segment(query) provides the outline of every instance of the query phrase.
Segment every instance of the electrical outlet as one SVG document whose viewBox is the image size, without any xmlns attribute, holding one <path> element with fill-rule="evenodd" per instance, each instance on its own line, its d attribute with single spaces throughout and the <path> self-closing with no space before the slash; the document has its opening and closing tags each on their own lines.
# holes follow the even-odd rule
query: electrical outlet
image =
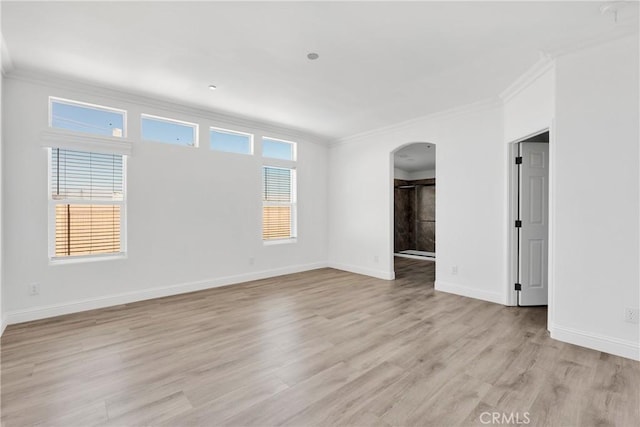
<svg viewBox="0 0 640 427">
<path fill-rule="evenodd" d="M 377 255 L 376 254 L 373 258 L 374 263 L 377 263 L 375 264 L 379 263 L 379 256 Z"/>
<path fill-rule="evenodd" d="M 453 275 L 457 275 L 458 273 L 458 267 L 457 265 L 453 265 L 451 268 L 451 274 Z"/>
<path fill-rule="evenodd" d="M 624 313 L 625 322 L 636 324 L 640 323 L 639 322 L 639 309 L 635 308 L 626 307 Z"/>
<path fill-rule="evenodd" d="M 28 286 L 28 292 L 30 296 L 34 296 L 39 295 L 40 291 L 40 287 L 39 283 L 33 283 Z"/>
<path fill-rule="evenodd" d="M 249 265 L 254 265 L 255 263 L 255 259 L 254 257 L 250 257 L 248 261 L 249 263 Z"/>
</svg>

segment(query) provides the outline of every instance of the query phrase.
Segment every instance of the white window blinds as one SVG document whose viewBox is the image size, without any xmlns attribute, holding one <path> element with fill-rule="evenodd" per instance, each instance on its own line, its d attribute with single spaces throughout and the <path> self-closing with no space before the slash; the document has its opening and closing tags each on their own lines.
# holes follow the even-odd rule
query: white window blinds
<svg viewBox="0 0 640 427">
<path fill-rule="evenodd" d="M 50 177 L 51 186 L 50 209 L 53 225 L 53 240 L 51 258 L 101 254 L 111 254 L 124 252 L 122 237 L 125 197 L 124 184 L 125 156 L 118 154 L 108 154 L 53 148 L 51 152 Z"/>
<path fill-rule="evenodd" d="M 295 192 L 295 169 L 264 166 L 263 171 L 263 240 L 287 239 L 296 237 L 295 226 L 295 211 L 296 207 Z"/>
</svg>

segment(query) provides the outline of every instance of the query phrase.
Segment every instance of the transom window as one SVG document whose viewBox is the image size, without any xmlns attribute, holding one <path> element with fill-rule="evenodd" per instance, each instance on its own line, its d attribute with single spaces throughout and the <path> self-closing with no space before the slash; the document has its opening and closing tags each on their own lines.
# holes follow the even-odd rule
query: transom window
<svg viewBox="0 0 640 427">
<path fill-rule="evenodd" d="M 143 114 L 141 123 L 142 137 L 143 140 L 166 143 L 183 146 L 197 147 L 198 143 L 198 125 L 196 124 L 172 119 Z"/>
<path fill-rule="evenodd" d="M 50 127 L 104 136 L 119 137 L 125 137 L 126 111 L 97 105 L 68 100 L 54 97 L 50 97 Z"/>
<path fill-rule="evenodd" d="M 283 160 L 296 161 L 296 143 L 266 137 L 262 139 L 262 153 L 263 157 Z"/>
<path fill-rule="evenodd" d="M 210 130 L 210 149 L 217 151 L 245 154 L 253 154 L 253 135 L 245 133 L 216 128 L 211 127 Z"/>
</svg>

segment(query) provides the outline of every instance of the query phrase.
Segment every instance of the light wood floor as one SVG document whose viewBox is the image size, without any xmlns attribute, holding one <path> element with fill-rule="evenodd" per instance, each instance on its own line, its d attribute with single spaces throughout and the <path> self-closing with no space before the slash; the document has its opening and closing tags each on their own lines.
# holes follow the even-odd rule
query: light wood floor
<svg viewBox="0 0 640 427">
<path fill-rule="evenodd" d="M 481 414 L 494 412 L 539 426 L 636 426 L 640 417 L 640 363 L 551 340 L 546 330 L 545 308 L 511 308 L 433 291 L 434 263 L 397 257 L 397 280 L 389 282 L 329 269 L 325 269 L 7 327 L 1 342 L 1 421 L 6 427 L 39 424 L 67 426 L 113 425 L 304 426 L 358 425 L 363 426 L 427 426 L 482 425 Z"/>
</svg>

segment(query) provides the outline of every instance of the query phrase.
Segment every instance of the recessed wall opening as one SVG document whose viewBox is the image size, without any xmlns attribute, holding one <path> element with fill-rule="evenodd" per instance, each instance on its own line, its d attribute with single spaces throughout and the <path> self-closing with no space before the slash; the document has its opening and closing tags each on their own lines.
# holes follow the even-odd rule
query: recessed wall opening
<svg viewBox="0 0 640 427">
<path fill-rule="evenodd" d="M 434 264 L 436 259 L 436 219 L 435 208 L 436 198 L 435 143 L 416 142 L 403 146 L 392 153 L 393 159 L 393 242 L 394 270 L 399 271 L 399 265 L 411 264 L 410 259 Z M 435 273 L 435 264 L 431 270 Z"/>
</svg>

